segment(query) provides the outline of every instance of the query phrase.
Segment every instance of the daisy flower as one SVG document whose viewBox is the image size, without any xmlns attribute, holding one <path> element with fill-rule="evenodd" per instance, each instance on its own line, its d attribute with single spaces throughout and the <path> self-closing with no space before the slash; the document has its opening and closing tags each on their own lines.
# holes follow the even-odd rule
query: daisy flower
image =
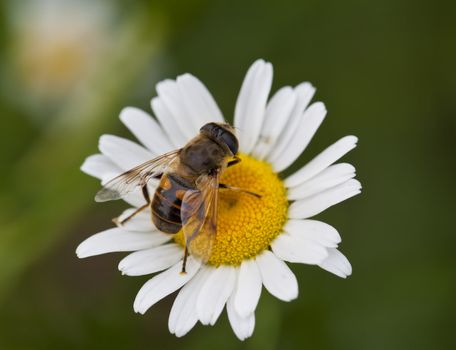
<svg viewBox="0 0 456 350">
<path fill-rule="evenodd" d="M 80 0 L 26 0 L 5 2 L 6 9 L 11 20 L 10 29 L 12 34 L 11 47 L 12 52 L 11 63 L 11 69 L 4 73 L 14 74 L 13 79 L 18 82 L 21 93 L 13 92 L 11 98 L 25 105 L 30 105 L 36 116 L 36 108 L 48 108 L 50 104 L 60 103 L 82 83 L 90 77 L 102 61 L 105 51 L 117 42 L 117 37 L 111 34 L 110 28 L 115 17 L 114 7 L 100 1 Z M 7 91 L 12 90 L 8 84 Z M 24 104 L 24 98 L 28 99 Z"/>
<path fill-rule="evenodd" d="M 143 314 L 153 305 L 168 295 L 180 289 L 174 302 L 169 317 L 169 331 L 179 337 L 190 331 L 198 321 L 205 325 L 214 325 L 226 306 L 229 321 L 237 337 L 242 341 L 252 335 L 255 323 L 255 312 L 263 287 L 272 295 L 283 301 L 290 301 L 298 297 L 298 282 L 286 262 L 316 265 L 342 278 L 350 275 L 352 270 L 349 261 L 337 248 L 342 239 L 336 229 L 325 223 L 310 218 L 336 204 L 360 193 L 361 185 L 355 178 L 355 167 L 346 163 L 334 163 L 356 146 L 357 137 L 346 136 L 330 146 L 291 176 L 282 179 L 279 174 L 291 165 L 306 148 L 326 115 L 325 105 L 320 102 L 310 103 L 316 90 L 310 83 L 304 82 L 295 87 L 282 87 L 268 100 L 272 82 L 273 70 L 271 64 L 258 59 L 249 69 L 242 85 L 235 107 L 234 122 L 240 144 L 240 155 L 242 162 L 225 170 L 221 179 L 223 183 L 261 193 L 261 200 L 248 194 L 231 191 L 220 191 L 219 197 L 216 239 L 209 259 L 205 265 L 190 256 L 187 263 L 187 274 L 180 274 L 184 252 L 183 235 L 179 233 L 173 236 L 159 232 L 151 223 L 149 211 L 144 211 L 120 227 L 115 227 L 91 236 L 79 245 L 76 252 L 80 258 L 111 252 L 132 252 L 119 262 L 119 269 L 124 275 L 137 276 L 158 273 L 143 285 L 134 302 L 134 311 Z M 181 147 L 199 132 L 200 127 L 209 122 L 224 122 L 223 115 L 206 87 L 193 75 L 185 74 L 174 80 L 166 80 L 157 84 L 157 96 L 150 102 L 156 119 L 139 109 L 128 107 L 121 112 L 120 119 L 141 144 L 111 135 L 102 135 L 99 142 L 100 153 L 88 157 L 82 166 L 82 171 L 99 179 L 104 183 L 123 172 L 168 151 Z M 133 207 L 123 212 L 120 218 L 126 217 L 145 202 L 139 189 L 123 198 Z M 153 193 L 156 183 L 149 183 L 149 192 Z"/>
</svg>

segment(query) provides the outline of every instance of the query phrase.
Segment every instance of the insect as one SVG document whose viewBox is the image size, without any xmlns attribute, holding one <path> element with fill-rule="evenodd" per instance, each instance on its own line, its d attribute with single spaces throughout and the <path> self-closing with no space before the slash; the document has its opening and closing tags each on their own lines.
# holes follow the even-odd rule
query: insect
<svg viewBox="0 0 456 350">
<path fill-rule="evenodd" d="M 220 176 L 226 168 L 234 165 L 242 161 L 238 156 L 239 143 L 233 127 L 228 124 L 210 122 L 201 127 L 199 134 L 191 140 L 182 148 L 164 154 L 127 171 L 111 180 L 96 194 L 95 199 L 98 202 L 120 199 L 139 186 L 146 203 L 124 219 L 115 221 L 118 225 L 122 225 L 144 209 L 151 208 L 151 220 L 160 231 L 174 235 L 182 229 L 185 239 L 185 249 L 182 270 L 184 274 L 188 253 L 193 255 L 205 262 L 209 259 L 217 228 L 217 210 L 218 192 L 220 188 L 243 192 L 262 198 L 259 194 L 243 189 L 220 183 Z M 150 180 L 155 178 L 161 180 L 151 201 L 147 185 Z"/>
</svg>

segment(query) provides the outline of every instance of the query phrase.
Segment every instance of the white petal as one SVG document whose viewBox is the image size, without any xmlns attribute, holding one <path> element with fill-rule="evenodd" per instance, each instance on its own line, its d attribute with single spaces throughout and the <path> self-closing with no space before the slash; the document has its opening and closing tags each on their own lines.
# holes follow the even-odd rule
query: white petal
<svg viewBox="0 0 456 350">
<path fill-rule="evenodd" d="M 257 60 L 252 64 L 247 73 L 238 96 L 235 109 L 234 124 L 238 129 L 240 145 L 240 150 L 245 153 L 250 153 L 256 143 L 261 130 L 265 112 L 267 100 L 272 83 L 273 69 L 271 64 L 262 60 Z"/>
<path fill-rule="evenodd" d="M 99 148 L 102 153 L 108 157 L 123 170 L 128 170 L 146 161 L 153 159 L 154 155 L 143 147 L 129 140 L 112 135 L 104 135 L 100 137 L 99 144 Z"/>
<path fill-rule="evenodd" d="M 295 235 L 291 235 L 288 233 L 283 233 L 276 237 L 271 244 L 272 250 L 277 257 L 285 261 L 296 263 L 301 263 L 315 265 L 320 263 L 328 256 L 327 249 L 322 244 L 305 238 L 301 238 Z"/>
<path fill-rule="evenodd" d="M 236 268 L 231 266 L 222 265 L 216 268 L 212 268 L 208 277 L 198 297 L 196 308 L 201 323 L 205 325 L 209 324 L 214 325 L 221 313 L 226 302 L 233 290 L 236 280 L 237 275 Z"/>
<path fill-rule="evenodd" d="M 209 122 L 223 122 L 224 120 L 220 110 L 212 96 L 203 83 L 191 74 L 185 74 L 177 77 L 177 83 L 187 111 L 192 117 L 192 118 L 200 127 Z"/>
<path fill-rule="evenodd" d="M 289 188 L 288 193 L 288 199 L 293 200 L 302 199 L 323 191 L 347 181 L 355 176 L 355 168 L 351 165 L 347 163 L 338 163 L 330 166 L 312 178 L 294 187 Z"/>
<path fill-rule="evenodd" d="M 294 299 L 298 296 L 298 286 L 296 278 L 294 274 L 284 262 L 276 257 L 271 251 L 264 251 L 263 253 L 256 257 L 256 261 L 259 267 L 263 283 L 266 289 L 274 296 L 284 301 L 290 301 Z"/>
<path fill-rule="evenodd" d="M 256 263 L 254 260 L 244 260 L 240 266 L 238 278 L 234 293 L 233 294 L 235 310 L 242 317 L 246 317 L 254 312 L 258 303 L 261 294 L 262 282 L 260 272 Z"/>
<path fill-rule="evenodd" d="M 171 236 L 158 232 L 132 232 L 119 228 L 112 228 L 93 235 L 81 243 L 77 248 L 76 253 L 79 258 L 83 258 L 106 253 L 115 252 L 133 251 L 150 248 L 162 244 L 170 239 Z"/>
<path fill-rule="evenodd" d="M 275 171 L 279 172 L 285 169 L 293 163 L 305 149 L 321 124 L 327 112 L 324 104 L 320 102 L 316 102 L 309 107 L 303 114 L 298 124 L 294 133 L 289 140 L 282 153 L 278 153 L 275 157 L 268 158 L 273 165 Z"/>
<path fill-rule="evenodd" d="M 319 266 L 324 269 L 340 277 L 345 278 L 352 274 L 352 268 L 350 263 L 346 257 L 337 249 L 328 249 L 329 255 Z"/>
<path fill-rule="evenodd" d="M 141 193 L 134 191 L 130 193 L 129 193 L 122 198 L 122 199 L 130 205 L 134 207 L 139 207 L 145 204 L 145 200 Z"/>
<path fill-rule="evenodd" d="M 178 337 L 180 337 L 184 335 L 194 327 L 198 320 L 198 316 L 196 310 L 196 306 L 197 298 L 206 280 L 209 269 L 203 266 L 198 272 L 181 290 L 178 294 L 173 304 L 169 318 L 168 325 L 170 332 Z"/>
<path fill-rule="evenodd" d="M 81 167 L 81 170 L 87 174 L 97 178 L 102 179 L 107 176 L 111 176 L 113 174 L 119 174 L 123 171 L 116 165 L 106 156 L 102 154 L 95 154 L 86 158 L 84 162 Z"/>
<path fill-rule="evenodd" d="M 135 136 L 138 140 L 157 156 L 172 150 L 174 148 L 171 142 L 162 128 L 149 114 L 137 108 L 131 107 L 126 107 L 121 111 L 120 118 L 121 120 L 126 126 Z"/>
<path fill-rule="evenodd" d="M 355 147 L 358 139 L 354 136 L 346 136 L 330 146 L 308 163 L 298 171 L 290 176 L 285 181 L 285 185 L 288 187 L 296 186 L 308 180 L 319 173 L 339 159 Z"/>
<path fill-rule="evenodd" d="M 335 248 L 341 242 L 341 238 L 339 234 L 335 228 L 323 222 L 312 220 L 289 220 L 284 227 L 284 231 L 288 232 L 292 236 L 302 240 L 309 240 L 318 243 L 325 247 L 330 248 Z"/>
<path fill-rule="evenodd" d="M 190 256 L 187 261 L 186 269 L 187 273 L 183 274 L 181 273 L 182 265 L 181 261 L 177 263 L 167 270 L 155 276 L 143 285 L 143 286 L 139 291 L 134 302 L 134 308 L 135 312 L 143 314 L 153 305 L 157 302 L 186 284 L 196 273 L 200 267 L 200 263 Z"/>
<path fill-rule="evenodd" d="M 124 275 L 135 276 L 150 274 L 166 269 L 182 260 L 183 256 L 183 250 L 181 246 L 172 243 L 163 245 L 149 249 L 139 251 L 132 253 L 121 260 L 118 266 L 119 269 Z"/>
<path fill-rule="evenodd" d="M 360 193 L 361 185 L 356 179 L 351 179 L 343 183 L 327 190 L 301 200 L 292 203 L 289 208 L 288 214 L 291 219 L 299 219 L 308 218 L 318 214 L 330 207 Z"/>
<path fill-rule="evenodd" d="M 175 149 L 180 148 L 184 146 L 188 139 L 181 131 L 179 125 L 179 121 L 175 120 L 173 115 L 167 108 L 164 103 L 160 98 L 156 97 L 151 100 L 151 106 L 154 113 L 158 120 L 159 120 L 162 127 L 166 132 Z"/>
<path fill-rule="evenodd" d="M 269 102 L 266 108 L 264 123 L 257 143 L 252 153 L 254 157 L 261 160 L 265 158 L 266 156 L 275 145 L 290 116 L 296 101 L 296 95 L 293 88 L 287 86 L 282 88 L 276 92 Z"/>
<path fill-rule="evenodd" d="M 228 318 L 230 322 L 232 328 L 237 337 L 242 341 L 251 336 L 253 332 L 255 325 L 255 317 L 254 312 L 245 317 L 240 316 L 236 311 L 234 304 L 233 297 L 229 297 L 227 304 L 227 310 Z"/>
<path fill-rule="evenodd" d="M 283 129 L 276 143 L 272 149 L 270 153 L 266 158 L 271 163 L 271 159 L 275 159 L 279 155 L 286 151 L 288 144 L 293 137 L 300 122 L 302 115 L 304 111 L 307 107 L 315 92 L 315 88 L 309 83 L 305 82 L 295 87 L 294 91 L 296 95 L 296 102 L 285 127 Z"/>
<path fill-rule="evenodd" d="M 165 80 L 159 83 L 158 83 L 156 88 L 159 97 L 161 101 L 176 122 L 177 126 L 186 139 L 189 140 L 197 134 L 201 126 L 198 120 L 193 119 L 194 116 L 188 111 L 184 103 L 184 99 L 181 93 L 176 81 L 170 80 Z"/>
<path fill-rule="evenodd" d="M 157 231 L 156 227 L 153 224 L 151 220 L 151 214 L 149 209 L 146 209 L 141 212 L 137 214 L 122 225 L 122 228 L 129 231 L 140 232 L 146 232 Z M 131 208 L 124 211 L 116 220 L 121 221 L 126 218 L 134 212 L 137 208 Z M 142 199 L 143 203 L 146 200 Z"/>
</svg>

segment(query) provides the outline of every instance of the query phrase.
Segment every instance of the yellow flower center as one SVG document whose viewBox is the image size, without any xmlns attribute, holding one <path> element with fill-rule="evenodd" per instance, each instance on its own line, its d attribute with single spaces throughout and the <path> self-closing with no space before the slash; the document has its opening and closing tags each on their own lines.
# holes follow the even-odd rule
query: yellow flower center
<svg viewBox="0 0 456 350">
<path fill-rule="evenodd" d="M 285 186 L 269 164 L 246 155 L 240 154 L 241 162 L 225 170 L 221 177 L 221 183 L 231 186 L 241 188 L 261 195 L 261 198 L 242 192 L 225 189 L 219 189 L 219 195 L 216 238 L 211 250 L 211 254 L 207 263 L 214 266 L 225 265 L 240 265 L 242 261 L 256 256 L 268 248 L 273 239 L 279 235 L 287 217 L 288 203 Z M 175 235 L 176 242 L 184 246 L 184 241 L 182 231 Z"/>
</svg>

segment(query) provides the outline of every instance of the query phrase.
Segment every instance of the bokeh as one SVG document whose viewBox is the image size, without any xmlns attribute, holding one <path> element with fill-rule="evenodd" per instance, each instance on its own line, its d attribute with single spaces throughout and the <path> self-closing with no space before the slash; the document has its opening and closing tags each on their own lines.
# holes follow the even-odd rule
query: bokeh
<svg viewBox="0 0 456 350">
<path fill-rule="evenodd" d="M 347 1 L 181 1 L 141 2 L 86 0 L 3 0 L 0 4 L 0 162 L 0 349 L 265 349 L 453 349 L 456 306 L 455 204 L 456 102 L 456 2 L 423 0 Z M 292 265 L 300 286 L 300 298 L 290 303 L 281 302 L 262 292 L 253 338 L 240 343 L 232 332 L 225 313 L 214 327 L 198 326 L 182 339 L 176 338 L 166 330 L 172 295 L 141 316 L 133 313 L 132 305 L 136 292 L 148 277 L 122 277 L 116 267 L 123 254 L 112 254 L 79 261 L 74 252 L 79 242 L 92 234 L 111 226 L 110 219 L 126 207 L 121 203 L 96 204 L 92 201 L 99 182 L 78 170 L 86 156 L 96 152 L 98 135 L 110 133 L 131 137 L 118 120 L 119 111 L 127 104 L 149 110 L 149 101 L 155 94 L 155 83 L 188 71 L 200 78 L 212 92 L 225 115 L 231 121 L 237 94 L 247 67 L 258 57 L 274 63 L 274 89 L 308 80 L 318 88 L 316 99 L 324 101 L 330 113 L 309 147 L 295 165 L 296 169 L 342 135 L 353 134 L 359 136 L 359 147 L 345 158 L 356 166 L 358 177 L 363 184 L 362 194 L 318 216 L 338 229 L 343 237 L 342 249 L 353 264 L 353 274 L 346 281 L 312 266 Z"/>
</svg>

